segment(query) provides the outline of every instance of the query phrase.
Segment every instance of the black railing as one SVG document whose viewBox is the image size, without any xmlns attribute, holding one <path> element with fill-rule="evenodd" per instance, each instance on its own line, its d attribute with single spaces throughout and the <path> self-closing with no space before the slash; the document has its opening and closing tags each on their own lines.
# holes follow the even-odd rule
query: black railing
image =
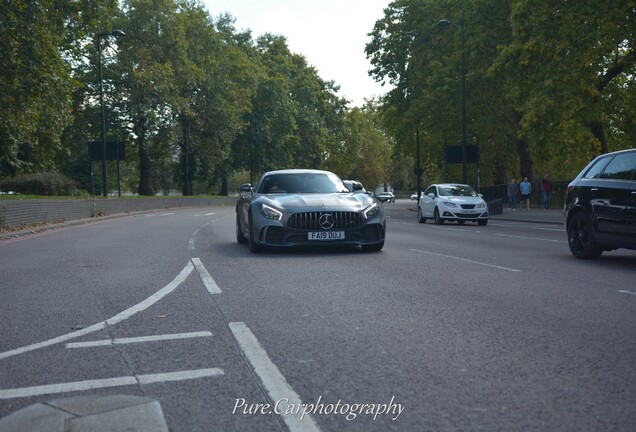
<svg viewBox="0 0 636 432">
<path fill-rule="evenodd" d="M 488 202 L 498 199 L 502 199 L 505 206 L 508 202 L 507 187 L 506 183 L 501 185 L 487 186 L 482 186 L 479 191 L 483 196 L 484 199 Z M 562 208 L 564 204 L 567 186 L 569 185 L 570 181 L 553 181 L 554 189 L 551 200 L 551 208 Z M 531 205 L 539 207 L 543 207 L 544 198 L 540 180 L 537 182 L 532 182 L 532 188 Z M 517 196 L 517 203 L 519 200 L 519 196 Z"/>
</svg>

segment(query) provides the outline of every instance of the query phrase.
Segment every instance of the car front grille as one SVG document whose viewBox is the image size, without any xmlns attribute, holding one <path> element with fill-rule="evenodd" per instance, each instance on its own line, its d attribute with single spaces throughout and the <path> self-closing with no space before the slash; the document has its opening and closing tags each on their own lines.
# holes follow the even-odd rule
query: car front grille
<svg viewBox="0 0 636 432">
<path fill-rule="evenodd" d="M 359 213 L 353 212 L 333 212 L 325 211 L 323 212 L 309 212 L 297 213 L 290 216 L 287 222 L 287 227 L 294 229 L 310 231 L 322 230 L 325 229 L 320 226 L 320 220 L 321 216 L 329 214 L 332 216 L 334 224 L 329 230 L 344 230 L 357 228 L 363 225 L 363 221 Z"/>
<path fill-rule="evenodd" d="M 463 209 L 474 209 L 475 207 L 475 205 L 473 204 L 462 204 L 461 207 Z"/>
</svg>

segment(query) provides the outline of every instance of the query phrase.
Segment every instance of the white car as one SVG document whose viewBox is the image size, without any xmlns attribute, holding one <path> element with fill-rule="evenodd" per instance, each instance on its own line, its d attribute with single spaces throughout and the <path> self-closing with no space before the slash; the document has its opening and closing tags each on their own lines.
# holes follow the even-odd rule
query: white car
<svg viewBox="0 0 636 432">
<path fill-rule="evenodd" d="M 433 219 L 436 224 L 442 224 L 446 221 L 456 221 L 459 225 L 467 221 L 477 222 L 481 227 L 488 223 L 488 209 L 487 204 L 480 194 L 477 193 L 471 186 L 462 184 L 433 184 L 426 189 L 419 201 L 417 214 L 418 222 L 425 223 L 427 219 Z"/>
<path fill-rule="evenodd" d="M 377 195 L 377 199 L 382 202 L 394 203 L 396 198 L 392 192 L 383 192 Z"/>
</svg>

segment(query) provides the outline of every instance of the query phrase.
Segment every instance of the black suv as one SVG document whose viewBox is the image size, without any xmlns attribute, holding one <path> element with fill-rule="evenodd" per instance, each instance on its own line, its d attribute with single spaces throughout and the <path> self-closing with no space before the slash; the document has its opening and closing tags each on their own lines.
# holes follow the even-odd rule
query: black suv
<svg viewBox="0 0 636 432">
<path fill-rule="evenodd" d="M 599 257 L 604 250 L 623 248 L 636 250 L 636 148 L 602 155 L 588 164 L 568 186 L 565 207 L 566 217 L 565 222 L 570 250 L 576 258 L 591 259 Z"/>
</svg>

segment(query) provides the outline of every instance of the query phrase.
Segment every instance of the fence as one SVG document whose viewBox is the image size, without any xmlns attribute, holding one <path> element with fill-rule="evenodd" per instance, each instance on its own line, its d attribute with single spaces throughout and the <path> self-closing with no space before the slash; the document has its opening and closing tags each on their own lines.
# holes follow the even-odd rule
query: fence
<svg viewBox="0 0 636 432">
<path fill-rule="evenodd" d="M 503 199 L 504 204 L 508 203 L 507 187 L 506 183 L 501 185 L 487 186 L 482 186 L 479 191 L 487 202 L 497 199 Z M 558 181 L 553 182 L 554 188 L 551 203 L 552 208 L 562 208 L 564 204 L 567 186 L 569 185 L 570 181 Z M 543 207 L 543 201 L 544 199 L 541 184 L 541 180 L 537 182 L 532 182 L 532 188 L 531 205 L 539 207 Z"/>
<path fill-rule="evenodd" d="M 39 200 L 35 199 L 15 200 L 0 200 L 0 228 L 11 228 L 26 225 L 66 221 L 131 212 L 186 207 L 202 207 L 216 205 L 234 205 L 237 197 L 209 197 L 205 198 L 191 197 L 154 197 L 152 198 L 136 198 L 132 199 L 120 198 L 76 200 Z"/>
</svg>

